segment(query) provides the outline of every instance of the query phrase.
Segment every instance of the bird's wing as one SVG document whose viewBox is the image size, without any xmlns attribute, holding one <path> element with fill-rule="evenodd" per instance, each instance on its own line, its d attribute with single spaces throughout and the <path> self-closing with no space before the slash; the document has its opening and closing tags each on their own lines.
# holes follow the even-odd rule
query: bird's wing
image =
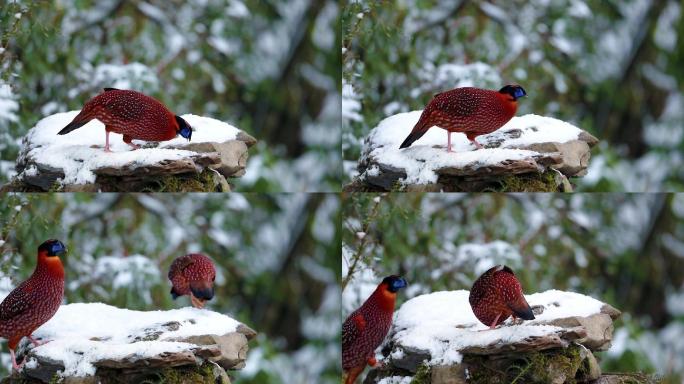
<svg viewBox="0 0 684 384">
<path fill-rule="evenodd" d="M 135 120 L 141 117 L 145 112 L 145 108 L 143 104 L 139 102 L 134 102 L 128 99 L 120 98 L 111 98 L 101 104 L 103 109 L 107 112 L 123 120 Z"/>
<path fill-rule="evenodd" d="M 169 279 L 171 279 L 174 274 L 182 271 L 190 265 L 196 261 L 188 255 L 177 258 L 173 263 L 170 268 L 169 273 Z"/>
<path fill-rule="evenodd" d="M 0 321 L 7 321 L 19 315 L 27 310 L 31 307 L 33 301 L 31 292 L 25 289 L 25 281 L 9 294 L 0 305 Z"/>
<path fill-rule="evenodd" d="M 478 93 L 468 93 L 462 89 L 455 89 L 455 90 L 444 92 L 437 95 L 432 100 L 435 110 L 449 115 L 462 116 L 470 116 L 476 113 L 482 104 L 483 100 Z"/>
<path fill-rule="evenodd" d="M 348 347 L 352 345 L 362 334 L 366 327 L 366 321 L 364 316 L 360 313 L 351 315 L 344 323 L 342 329 L 342 348 Z"/>
</svg>

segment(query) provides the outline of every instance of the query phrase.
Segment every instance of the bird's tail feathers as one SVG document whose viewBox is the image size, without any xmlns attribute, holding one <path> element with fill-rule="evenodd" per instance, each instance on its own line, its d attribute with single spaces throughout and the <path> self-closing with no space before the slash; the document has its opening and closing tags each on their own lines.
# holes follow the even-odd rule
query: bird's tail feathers
<svg viewBox="0 0 684 384">
<path fill-rule="evenodd" d="M 74 119 L 74 120 L 57 133 L 59 134 L 57 135 L 63 135 L 68 133 L 85 125 L 89 121 L 80 121 L 76 119 Z"/>
<path fill-rule="evenodd" d="M 509 305 L 510 308 L 516 316 L 525 320 L 531 320 L 536 319 L 534 315 L 531 308 L 524 298 L 521 298 L 517 300 Z"/>
<path fill-rule="evenodd" d="M 427 123 L 428 118 L 421 115 L 421 117 L 414 127 L 411 132 L 406 138 L 400 146 L 400 149 L 408 147 L 417 140 L 421 138 L 427 131 L 431 126 Z"/>
</svg>

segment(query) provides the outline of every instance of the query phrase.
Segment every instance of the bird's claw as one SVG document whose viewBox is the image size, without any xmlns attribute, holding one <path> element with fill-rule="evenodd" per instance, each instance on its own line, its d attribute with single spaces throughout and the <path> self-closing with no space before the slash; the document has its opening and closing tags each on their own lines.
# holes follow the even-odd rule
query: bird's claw
<svg viewBox="0 0 684 384">
<path fill-rule="evenodd" d="M 206 300 L 200 299 L 191 294 L 191 302 L 194 308 L 203 309 L 205 304 Z"/>
</svg>

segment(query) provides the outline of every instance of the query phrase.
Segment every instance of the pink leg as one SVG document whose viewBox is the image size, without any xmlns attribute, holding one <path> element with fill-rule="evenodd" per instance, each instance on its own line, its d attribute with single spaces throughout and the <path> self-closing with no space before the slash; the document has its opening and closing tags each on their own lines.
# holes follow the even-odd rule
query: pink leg
<svg viewBox="0 0 684 384">
<path fill-rule="evenodd" d="M 12 360 L 12 365 L 15 370 L 18 371 L 22 368 L 25 362 L 25 358 L 24 360 L 21 364 L 17 364 L 15 355 L 14 350 L 10 349 L 10 353 Z"/>
<path fill-rule="evenodd" d="M 451 132 L 449 131 L 447 131 L 448 139 L 447 152 L 452 152 L 451 145 Z"/>
<path fill-rule="evenodd" d="M 129 145 L 135 150 L 135 149 L 139 149 L 140 147 L 140 146 L 133 143 L 126 143 Z"/>
<path fill-rule="evenodd" d="M 478 143 L 475 139 L 472 139 L 471 142 L 472 143 L 476 146 L 476 149 L 482 149 L 483 147 L 482 145 Z"/>
<path fill-rule="evenodd" d="M 42 341 L 42 342 L 33 338 L 32 335 L 29 335 L 28 337 L 35 346 L 40 346 L 48 343 L 49 341 L 50 340 Z"/>
<path fill-rule="evenodd" d="M 496 327 L 498 319 L 500 318 L 501 314 L 502 313 L 499 313 L 494 320 L 490 326 L 490 329 L 494 329 Z"/>
<path fill-rule="evenodd" d="M 110 132 L 106 130 L 106 142 L 104 150 L 106 152 L 113 152 L 110 150 L 109 143 L 109 136 Z"/>
</svg>

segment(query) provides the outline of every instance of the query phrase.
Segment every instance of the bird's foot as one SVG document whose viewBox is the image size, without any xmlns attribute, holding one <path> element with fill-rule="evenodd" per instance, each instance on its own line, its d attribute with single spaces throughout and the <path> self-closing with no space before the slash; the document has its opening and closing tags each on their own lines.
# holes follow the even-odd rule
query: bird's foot
<svg viewBox="0 0 684 384">
<path fill-rule="evenodd" d="M 109 153 L 113 153 L 109 147 L 110 146 L 105 146 L 104 151 L 104 152 Z"/>
<path fill-rule="evenodd" d="M 35 340 L 32 336 L 28 336 L 29 339 L 36 347 L 39 346 L 49 343 L 51 340 L 40 341 L 36 339 Z"/>
<path fill-rule="evenodd" d="M 194 308 L 203 309 L 205 304 L 206 300 L 200 299 L 191 294 L 191 302 Z"/>
<path fill-rule="evenodd" d="M 126 143 L 129 145 L 134 149 L 132 150 L 136 150 L 142 147 L 140 147 L 140 146 L 133 143 Z"/>
<path fill-rule="evenodd" d="M 23 359 L 21 364 L 17 364 L 15 355 L 14 350 L 10 349 L 10 354 L 11 356 L 13 369 L 17 371 L 20 371 L 24 365 L 26 361 L 26 358 Z"/>
<path fill-rule="evenodd" d="M 476 151 L 477 150 L 484 148 L 482 145 L 475 140 L 472 140 L 471 143 L 474 143 L 472 144 L 476 147 Z"/>
<path fill-rule="evenodd" d="M 18 364 L 14 361 L 13 362 L 13 369 L 17 371 L 20 371 L 23 367 L 25 363 L 25 360 Z"/>
<path fill-rule="evenodd" d="M 385 364 L 382 362 L 378 362 L 376 358 L 374 357 L 370 357 L 372 358 L 368 358 L 367 361 L 368 366 L 378 369 L 382 368 Z"/>
</svg>

